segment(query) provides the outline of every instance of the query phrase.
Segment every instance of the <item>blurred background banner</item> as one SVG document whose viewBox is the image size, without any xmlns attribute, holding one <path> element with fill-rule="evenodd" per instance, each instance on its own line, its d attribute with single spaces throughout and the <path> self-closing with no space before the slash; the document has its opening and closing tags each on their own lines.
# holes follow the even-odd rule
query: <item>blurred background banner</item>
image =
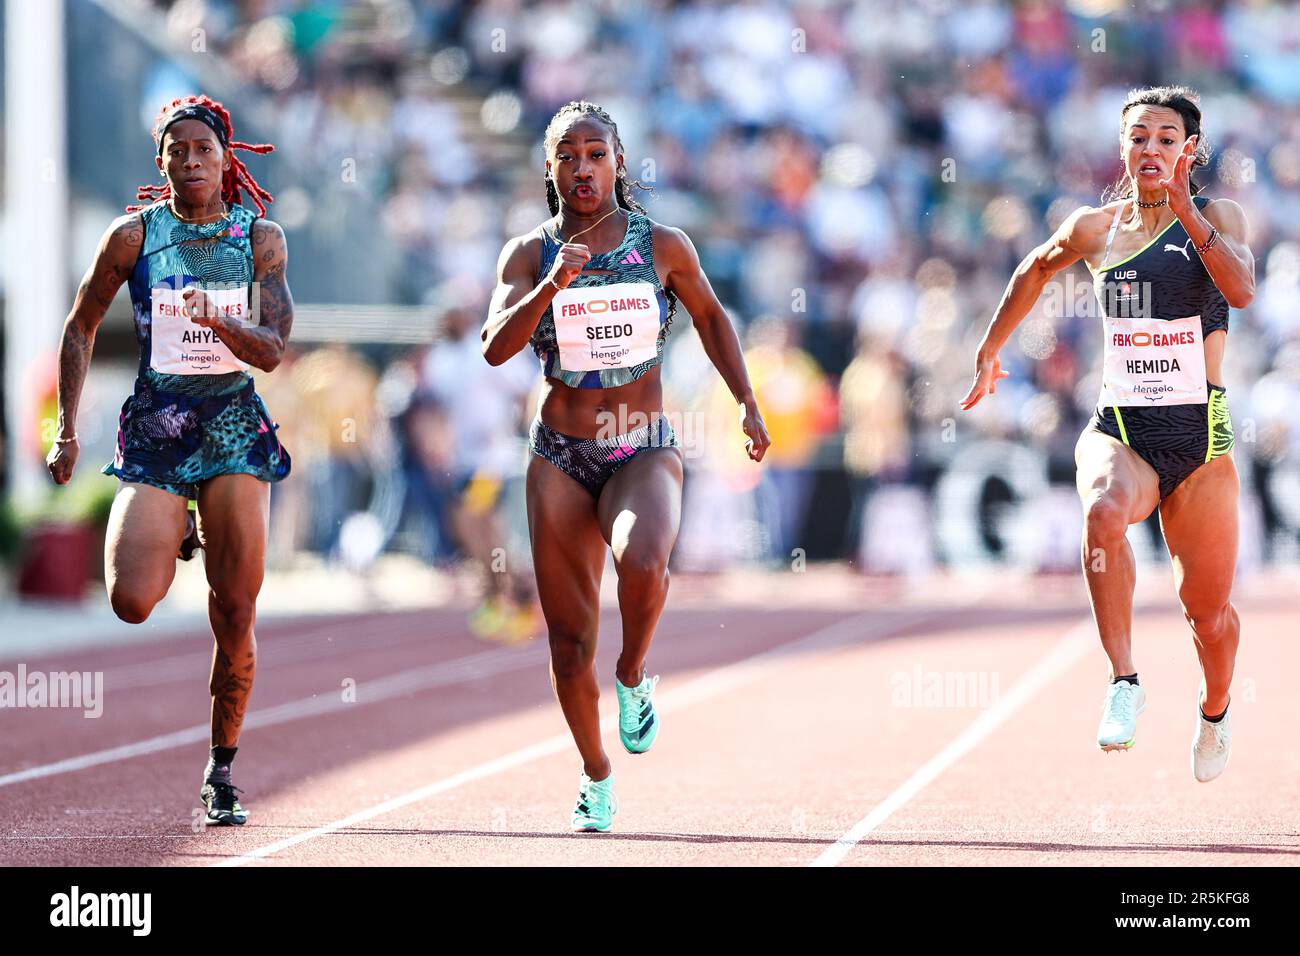
<svg viewBox="0 0 1300 956">
<path fill-rule="evenodd" d="M 72 486 L 54 490 L 41 464 L 53 436 L 58 332 L 100 237 L 143 183 L 158 181 L 149 129 L 160 104 L 203 91 L 230 108 L 240 140 L 275 143 L 276 152 L 247 162 L 276 200 L 267 211 L 289 237 L 289 281 L 298 305 L 290 356 L 257 383 L 294 457 L 293 477 L 273 488 L 272 570 L 310 561 L 361 572 L 393 554 L 441 568 L 509 559 L 519 578 L 487 573 L 483 587 L 527 588 L 528 551 L 523 509 L 524 436 L 541 376 L 531 352 L 495 369 L 481 359 L 478 338 L 502 243 L 546 220 L 541 134 L 552 112 L 574 98 L 601 103 L 620 125 L 628 171 L 654 189 L 640 197 L 652 219 L 685 229 L 738 330 L 774 445 L 762 467 L 746 461 L 734 406 L 683 313 L 670 334 L 664 390 L 687 453 L 684 520 L 673 567 L 687 571 L 839 561 L 865 572 L 904 575 L 990 564 L 1068 573 L 1077 568 L 1080 511 L 1073 489 L 1073 446 L 1099 394 L 1100 318 L 1083 264 L 1059 274 L 1000 356 L 1012 376 L 971 414 L 956 408 L 973 375 L 975 347 L 1016 263 L 1119 175 L 1120 106 L 1129 87 L 1180 82 L 1200 90 L 1212 165 L 1198 174 L 1209 195 L 1236 199 L 1250 219 L 1258 285 L 1253 305 L 1233 312 L 1226 370 L 1242 483 L 1242 569 L 1300 557 L 1300 9 L 1256 2 L 726 2 L 363 0 L 7 0 L 4 23 L 4 433 L 0 554 L 8 589 L 36 559 L 60 523 L 99 530 L 117 482 L 102 475 L 137 362 L 125 287 L 99 333 L 78 423 L 83 453 Z M 1129 534 L 1142 561 L 1164 556 L 1155 520 Z M 94 534 L 78 544 L 94 574 Z"/>
</svg>

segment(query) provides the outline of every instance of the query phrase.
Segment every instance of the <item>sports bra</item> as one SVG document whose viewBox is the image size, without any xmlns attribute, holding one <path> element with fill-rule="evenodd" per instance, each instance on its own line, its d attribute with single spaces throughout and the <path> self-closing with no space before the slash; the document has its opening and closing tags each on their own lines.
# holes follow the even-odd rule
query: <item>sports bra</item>
<svg viewBox="0 0 1300 956">
<path fill-rule="evenodd" d="M 557 335 L 553 302 L 547 308 L 529 341 L 541 363 L 544 374 L 574 388 L 610 388 L 630 384 L 662 362 L 665 343 L 676 308 L 676 296 L 662 287 L 654 266 L 651 220 L 639 211 L 629 209 L 627 229 L 623 240 L 615 249 L 594 255 L 563 292 L 624 284 L 623 289 L 646 290 L 646 298 L 619 298 L 612 301 L 600 300 L 605 330 L 616 317 L 615 312 L 624 303 L 640 305 L 643 317 L 649 310 L 657 310 L 658 332 L 652 345 L 646 343 L 639 351 L 646 357 L 626 367 L 567 369 L 562 366 L 562 350 Z M 543 246 L 536 282 L 544 281 L 563 242 L 544 226 L 541 230 Z M 608 274 L 593 273 L 586 270 L 609 270 Z M 596 354 L 598 343 L 594 343 L 591 354 Z M 581 297 L 581 292 L 564 298 Z M 616 351 L 607 350 L 605 354 L 616 355 Z M 599 326 L 595 334 L 602 334 Z"/>
</svg>

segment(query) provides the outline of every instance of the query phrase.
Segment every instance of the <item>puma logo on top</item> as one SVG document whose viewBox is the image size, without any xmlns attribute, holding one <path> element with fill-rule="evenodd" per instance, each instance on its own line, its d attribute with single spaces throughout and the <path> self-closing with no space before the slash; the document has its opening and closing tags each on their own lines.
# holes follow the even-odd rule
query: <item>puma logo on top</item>
<svg viewBox="0 0 1300 956">
<path fill-rule="evenodd" d="M 1164 252 L 1173 251 L 1180 252 L 1190 263 L 1190 256 L 1186 248 L 1187 244 L 1191 242 L 1190 236 L 1182 245 L 1177 245 L 1170 243 L 1166 243 L 1163 250 Z"/>
</svg>

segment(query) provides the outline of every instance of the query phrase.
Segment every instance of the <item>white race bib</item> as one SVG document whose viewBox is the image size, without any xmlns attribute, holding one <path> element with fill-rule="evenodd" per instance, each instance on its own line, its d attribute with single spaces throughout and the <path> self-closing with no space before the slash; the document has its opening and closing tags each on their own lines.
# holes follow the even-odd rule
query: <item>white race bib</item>
<svg viewBox="0 0 1300 956">
<path fill-rule="evenodd" d="M 657 340 L 660 330 L 660 310 L 653 285 L 648 282 L 626 282 L 595 287 L 562 289 L 555 295 L 552 304 L 561 368 L 567 371 L 584 371 L 632 367 L 654 359 L 657 354 Z"/>
<path fill-rule="evenodd" d="M 1205 359 L 1200 315 L 1175 320 L 1110 318 L 1104 320 L 1105 340 L 1101 405 L 1138 406 L 1201 404 L 1208 402 Z"/>
<path fill-rule="evenodd" d="M 161 286 L 152 289 L 151 368 L 163 374 L 199 375 L 221 374 L 248 369 L 249 365 L 236 357 L 211 329 L 195 324 L 185 313 L 184 289 Z M 247 286 L 226 289 L 202 290 L 217 309 L 247 325 L 252 325 Z"/>
</svg>

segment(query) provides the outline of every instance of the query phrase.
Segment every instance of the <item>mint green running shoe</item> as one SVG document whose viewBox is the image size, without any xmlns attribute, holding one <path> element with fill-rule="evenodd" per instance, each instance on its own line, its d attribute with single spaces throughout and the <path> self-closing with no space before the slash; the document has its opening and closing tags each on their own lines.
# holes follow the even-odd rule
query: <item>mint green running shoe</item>
<svg viewBox="0 0 1300 956">
<path fill-rule="evenodd" d="M 657 675 L 652 678 L 646 675 L 637 687 L 626 687 L 616 677 L 616 692 L 619 708 L 619 728 L 621 741 L 628 753 L 639 754 L 648 751 L 656 738 L 659 730 L 659 721 L 653 705 L 652 694 L 659 680 Z"/>
<path fill-rule="evenodd" d="M 604 832 L 610 830 L 613 815 L 617 813 L 617 800 L 613 788 L 613 772 L 602 781 L 593 781 L 584 771 L 580 777 L 580 792 L 573 812 L 571 824 L 573 830 L 579 832 Z"/>
</svg>

